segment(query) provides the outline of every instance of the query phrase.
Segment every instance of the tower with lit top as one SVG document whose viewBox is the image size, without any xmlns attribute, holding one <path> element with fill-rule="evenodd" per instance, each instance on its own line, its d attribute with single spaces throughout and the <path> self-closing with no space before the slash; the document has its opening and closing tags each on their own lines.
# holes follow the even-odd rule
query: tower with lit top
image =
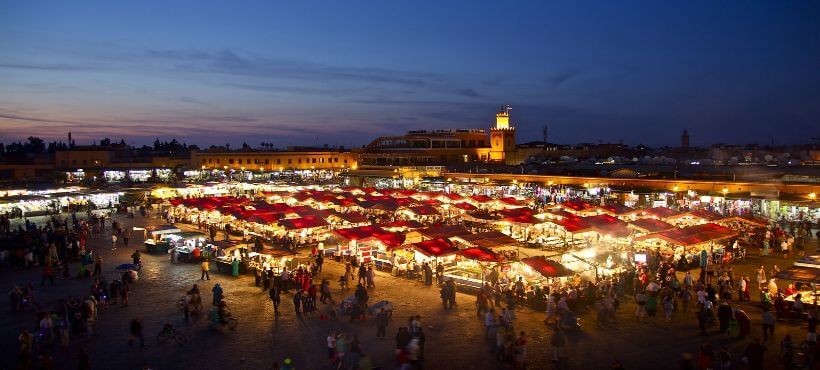
<svg viewBox="0 0 820 370">
<path fill-rule="evenodd" d="M 496 115 L 496 126 L 490 130 L 490 161 L 505 162 L 509 159 L 513 160 L 516 148 L 515 133 L 515 129 L 510 122 L 510 111 L 512 108 L 508 105 L 504 105 Z"/>
</svg>

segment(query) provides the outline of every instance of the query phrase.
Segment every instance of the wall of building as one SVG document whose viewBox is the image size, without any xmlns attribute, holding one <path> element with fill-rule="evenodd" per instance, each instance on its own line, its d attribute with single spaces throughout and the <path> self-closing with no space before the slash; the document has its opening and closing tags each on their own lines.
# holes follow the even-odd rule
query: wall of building
<svg viewBox="0 0 820 370">
<path fill-rule="evenodd" d="M 106 150 L 67 150 L 65 151 L 59 151 L 55 152 L 55 165 L 57 168 L 68 169 L 101 168 L 110 167 L 114 156 L 114 152 Z"/>
<path fill-rule="evenodd" d="M 341 151 L 311 151 L 307 152 L 285 151 L 271 151 L 269 152 L 192 152 L 190 164 L 192 168 L 216 168 L 240 170 L 242 169 L 254 171 L 263 170 L 297 170 L 320 169 L 346 169 L 357 167 L 357 160 L 351 152 Z"/>
</svg>

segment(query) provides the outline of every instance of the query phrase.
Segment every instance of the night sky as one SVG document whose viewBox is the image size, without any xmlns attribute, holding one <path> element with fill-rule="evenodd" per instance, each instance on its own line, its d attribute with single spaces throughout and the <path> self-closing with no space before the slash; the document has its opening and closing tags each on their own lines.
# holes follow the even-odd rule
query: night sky
<svg viewBox="0 0 820 370">
<path fill-rule="evenodd" d="M 519 142 L 540 139 L 542 125 L 549 125 L 549 141 L 563 143 L 622 141 L 629 144 L 678 145 L 681 131 L 688 128 L 694 146 L 715 143 L 808 143 L 811 137 L 820 137 L 820 2 L 816 1 L 578 1 L 549 3 L 541 1 L 129 1 L 0 1 L 0 141 L 7 142 L 35 135 L 51 140 L 64 138 L 69 130 L 80 145 L 106 136 L 138 145 L 173 138 L 202 145 L 272 142 L 277 145 L 363 145 L 379 135 L 398 135 L 410 129 L 490 128 L 500 104 L 510 104 Z"/>
</svg>

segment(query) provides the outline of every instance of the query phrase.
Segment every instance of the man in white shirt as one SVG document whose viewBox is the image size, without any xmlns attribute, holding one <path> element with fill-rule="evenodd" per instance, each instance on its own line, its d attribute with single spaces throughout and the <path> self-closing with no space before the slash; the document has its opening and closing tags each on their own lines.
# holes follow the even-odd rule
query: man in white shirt
<svg viewBox="0 0 820 370">
<path fill-rule="evenodd" d="M 706 290 L 700 290 L 696 292 L 697 298 L 698 303 L 702 304 L 706 301 L 707 293 L 704 291 Z"/>
</svg>

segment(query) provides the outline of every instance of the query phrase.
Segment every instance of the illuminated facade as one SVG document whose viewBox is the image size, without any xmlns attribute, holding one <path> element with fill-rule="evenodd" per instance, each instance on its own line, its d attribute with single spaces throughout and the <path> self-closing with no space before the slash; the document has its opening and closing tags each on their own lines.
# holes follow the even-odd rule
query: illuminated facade
<svg viewBox="0 0 820 370">
<path fill-rule="evenodd" d="M 191 168 L 222 169 L 257 171 L 298 170 L 322 169 L 331 170 L 355 169 L 357 165 L 356 157 L 348 151 L 315 149 L 310 151 L 207 151 L 199 152 L 194 150 L 191 154 Z"/>
<path fill-rule="evenodd" d="M 453 164 L 474 161 L 486 161 L 489 157 L 489 150 L 488 139 L 485 129 L 447 129 L 430 131 L 422 130 L 410 131 L 402 136 L 379 137 L 363 148 L 356 150 L 360 163 L 364 165 L 409 166 L 420 166 Z"/>
</svg>

